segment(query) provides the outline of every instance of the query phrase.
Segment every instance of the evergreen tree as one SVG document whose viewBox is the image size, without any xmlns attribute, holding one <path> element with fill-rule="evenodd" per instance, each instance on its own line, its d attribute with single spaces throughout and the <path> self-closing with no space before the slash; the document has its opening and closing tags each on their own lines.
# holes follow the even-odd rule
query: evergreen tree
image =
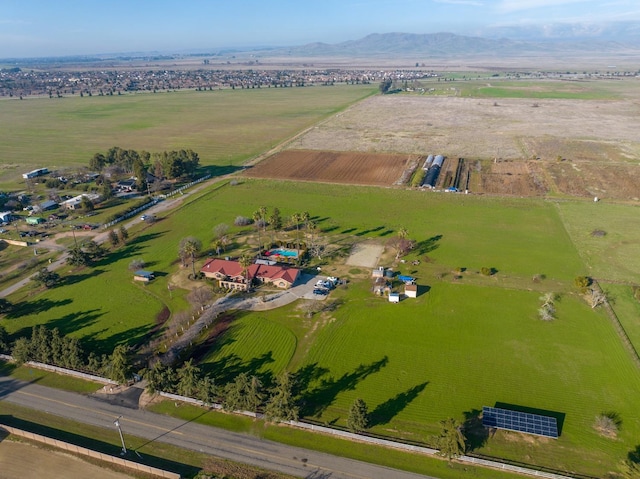
<svg viewBox="0 0 640 479">
<path fill-rule="evenodd" d="M 21 365 L 27 362 L 32 360 L 32 356 L 30 344 L 29 339 L 22 337 L 17 339 L 14 343 L 11 353 L 12 356 L 18 365 Z"/>
<path fill-rule="evenodd" d="M 359 432 L 368 428 L 369 424 L 369 416 L 368 407 L 364 400 L 357 398 L 350 408 L 347 420 L 347 427 L 354 432 Z"/>
<path fill-rule="evenodd" d="M 60 281 L 60 277 L 56 272 L 50 271 L 45 267 L 42 267 L 36 275 L 33 276 L 33 280 L 37 283 L 41 284 L 47 288 L 51 288 L 57 285 Z"/>
<path fill-rule="evenodd" d="M 9 351 L 9 337 L 7 332 L 4 326 L 0 325 L 0 353 L 8 353 Z"/>
<path fill-rule="evenodd" d="M 215 401 L 216 393 L 216 387 L 214 382 L 209 376 L 205 376 L 199 381 L 198 388 L 198 395 L 197 399 L 201 400 L 204 404 L 211 404 Z"/>
<path fill-rule="evenodd" d="M 128 356 L 128 348 L 124 345 L 117 345 L 108 360 L 106 371 L 108 377 L 120 384 L 125 384 L 128 380 L 130 376 L 130 364 Z"/>
<path fill-rule="evenodd" d="M 284 372 L 277 376 L 275 385 L 270 391 L 269 397 L 265 409 L 265 416 L 267 420 L 276 422 L 279 421 L 297 421 L 299 414 L 299 410 L 293 397 L 294 380 L 291 374 L 286 371 L 282 371 Z"/>
<path fill-rule="evenodd" d="M 246 373 L 242 373 L 236 377 L 234 381 L 225 385 L 224 390 L 224 397 L 222 405 L 226 411 L 232 411 L 241 410 L 243 405 L 243 396 L 248 380 Z"/>
<path fill-rule="evenodd" d="M 129 237 L 128 231 L 124 225 L 121 225 L 118 233 L 120 240 L 120 242 L 124 244 L 127 240 Z"/>
<path fill-rule="evenodd" d="M 462 428 L 459 422 L 452 418 L 449 418 L 440 422 L 441 428 L 441 433 L 436 439 L 436 444 L 439 450 L 438 454 L 449 459 L 463 455 L 466 449 L 466 438 L 462 432 Z"/>
<path fill-rule="evenodd" d="M 120 239 L 117 232 L 114 230 L 110 230 L 108 234 L 108 237 L 109 241 L 113 247 L 117 247 L 120 243 Z"/>
<path fill-rule="evenodd" d="M 79 246 L 73 246 L 68 252 L 67 263 L 74 266 L 85 266 L 91 264 L 91 259 L 90 255 L 86 252 Z"/>
<path fill-rule="evenodd" d="M 184 363 L 182 367 L 177 372 L 178 380 L 177 389 L 179 394 L 186 397 L 194 397 L 199 383 L 199 368 L 193 365 L 193 360 L 191 359 Z"/>
</svg>

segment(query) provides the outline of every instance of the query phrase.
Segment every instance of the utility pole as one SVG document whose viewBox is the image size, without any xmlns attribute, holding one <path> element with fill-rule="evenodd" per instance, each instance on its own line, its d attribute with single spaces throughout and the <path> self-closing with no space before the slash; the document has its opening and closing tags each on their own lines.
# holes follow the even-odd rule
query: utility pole
<svg viewBox="0 0 640 479">
<path fill-rule="evenodd" d="M 120 455 L 123 456 L 127 453 L 127 451 L 124 440 L 119 420 L 123 417 L 119 416 L 114 422 L 114 424 L 118 430 L 122 444 L 122 450 Z"/>
</svg>

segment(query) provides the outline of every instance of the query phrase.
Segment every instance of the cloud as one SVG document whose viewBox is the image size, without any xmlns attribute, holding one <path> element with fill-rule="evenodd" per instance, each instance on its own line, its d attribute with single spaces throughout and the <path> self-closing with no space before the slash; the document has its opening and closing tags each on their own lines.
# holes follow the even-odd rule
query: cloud
<svg viewBox="0 0 640 479">
<path fill-rule="evenodd" d="M 526 10 L 530 10 L 547 7 L 561 6 L 578 3 L 591 3 L 584 0 L 503 0 L 498 4 L 497 9 L 502 13 L 509 13 Z"/>
</svg>

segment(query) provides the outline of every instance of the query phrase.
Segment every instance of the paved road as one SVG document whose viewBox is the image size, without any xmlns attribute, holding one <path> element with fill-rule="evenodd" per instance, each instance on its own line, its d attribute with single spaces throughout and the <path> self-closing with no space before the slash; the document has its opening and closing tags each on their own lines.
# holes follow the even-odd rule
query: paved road
<svg viewBox="0 0 640 479">
<path fill-rule="evenodd" d="M 43 411 L 79 422 L 105 428 L 112 431 L 112 440 L 118 438 L 113 422 L 118 416 L 122 416 L 120 421 L 125 437 L 134 436 L 149 440 L 140 450 L 140 454 L 153 454 L 153 442 L 168 443 L 182 448 L 194 450 L 235 461 L 254 465 L 299 477 L 318 479 L 421 479 L 428 477 L 410 473 L 267 441 L 250 435 L 239 434 L 137 409 L 127 408 L 94 398 L 16 380 L 9 377 L 0 376 L 0 407 L 3 401 Z"/>
</svg>

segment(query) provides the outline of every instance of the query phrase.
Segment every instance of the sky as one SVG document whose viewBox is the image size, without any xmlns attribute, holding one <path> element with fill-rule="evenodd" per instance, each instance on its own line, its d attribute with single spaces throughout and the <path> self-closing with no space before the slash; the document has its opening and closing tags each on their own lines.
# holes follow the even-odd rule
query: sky
<svg viewBox="0 0 640 479">
<path fill-rule="evenodd" d="M 488 27 L 572 22 L 640 21 L 640 2 L 633 0 L 315 0 L 194 0 L 183 2 L 160 0 L 0 0 L 0 58 L 38 57 L 136 52 L 163 52 L 212 51 L 234 47 L 291 46 L 315 42 L 334 43 L 361 38 L 369 34 L 394 32 L 413 33 L 451 32 L 461 34 L 478 34 Z"/>
</svg>

